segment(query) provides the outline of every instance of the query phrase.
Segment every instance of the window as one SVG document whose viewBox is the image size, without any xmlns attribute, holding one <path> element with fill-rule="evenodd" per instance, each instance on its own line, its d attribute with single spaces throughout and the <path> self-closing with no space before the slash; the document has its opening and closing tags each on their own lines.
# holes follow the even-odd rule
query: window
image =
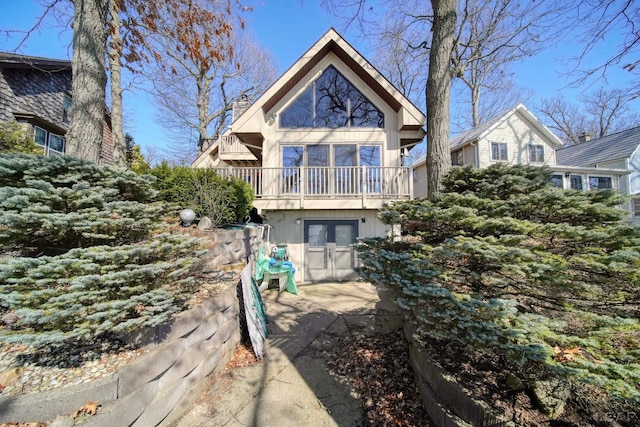
<svg viewBox="0 0 640 427">
<path fill-rule="evenodd" d="M 576 190 L 583 190 L 583 177 L 580 175 L 570 175 L 570 188 Z"/>
<path fill-rule="evenodd" d="M 497 161 L 508 161 L 507 147 L 507 143 L 503 143 L 491 142 L 491 159 Z"/>
<path fill-rule="evenodd" d="M 62 122 L 65 123 L 69 123 L 70 119 L 70 112 L 72 103 L 72 99 L 69 95 L 65 95 L 64 97 L 63 106 L 63 115 Z"/>
<path fill-rule="evenodd" d="M 544 145 L 528 144 L 528 148 L 529 160 L 530 162 L 534 162 L 543 163 L 544 161 Z"/>
<path fill-rule="evenodd" d="M 283 146 L 283 152 L 282 193 L 300 193 L 300 166 L 306 166 L 305 178 L 306 182 L 305 188 L 308 194 L 336 194 L 348 195 L 357 194 L 362 191 L 364 184 L 367 192 L 380 192 L 382 184 L 381 149 L 380 145 L 368 145 L 358 146 L 354 144 L 319 144 L 303 146 Z M 366 175 L 364 175 L 363 167 L 366 167 Z"/>
<path fill-rule="evenodd" d="M 564 188 L 564 181 L 563 176 L 558 174 L 555 174 L 550 177 L 550 181 L 552 186 L 558 188 Z"/>
<path fill-rule="evenodd" d="M 65 151 L 65 141 L 63 137 L 59 135 L 51 133 L 44 129 L 40 127 L 34 125 L 34 138 L 36 143 L 41 146 L 44 150 L 44 154 L 48 156 L 59 155 L 63 155 Z"/>
<path fill-rule="evenodd" d="M 351 127 L 384 128 L 384 114 L 377 108 L 352 84 L 333 67 L 329 66 L 316 81 L 311 84 L 291 105 L 280 114 L 280 126 L 284 128 L 330 128 Z"/>
<path fill-rule="evenodd" d="M 611 189 L 612 187 L 612 178 L 610 177 L 596 176 L 589 176 L 589 188 L 592 189 Z"/>
<path fill-rule="evenodd" d="M 632 203 L 633 203 L 634 211 L 634 216 L 640 217 L 640 198 L 633 198 Z"/>
<path fill-rule="evenodd" d="M 462 149 L 458 149 L 451 154 L 452 161 L 452 165 L 454 166 L 458 165 L 462 165 L 464 164 L 463 157 L 463 153 Z"/>
</svg>

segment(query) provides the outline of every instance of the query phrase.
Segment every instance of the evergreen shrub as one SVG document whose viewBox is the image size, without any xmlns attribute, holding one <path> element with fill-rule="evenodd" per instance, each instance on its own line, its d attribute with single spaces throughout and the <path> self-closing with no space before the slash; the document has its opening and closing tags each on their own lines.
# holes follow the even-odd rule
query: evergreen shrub
<svg viewBox="0 0 640 427">
<path fill-rule="evenodd" d="M 152 169 L 150 173 L 157 178 L 154 187 L 159 193 L 159 197 L 163 200 L 178 205 L 181 209 L 189 208 L 194 210 L 198 216 L 206 216 L 210 218 L 214 226 L 221 226 L 227 224 L 241 222 L 249 214 L 254 198 L 253 188 L 247 183 L 234 177 L 224 178 L 220 176 L 212 169 L 195 169 L 182 166 L 169 166 L 165 161 Z"/>
<path fill-rule="evenodd" d="M 387 224 L 401 224 L 404 236 L 399 239 L 367 239 L 360 245 L 361 276 L 369 281 L 392 285 L 401 291 L 397 302 L 417 323 L 423 337 L 436 340 L 454 340 L 477 350 L 492 352 L 503 357 L 506 367 L 525 380 L 553 375 L 569 379 L 574 383 L 596 387 L 640 409 L 640 229 L 620 221 L 628 214 L 617 207 L 626 199 L 614 191 L 602 190 L 584 192 L 556 189 L 549 184 L 550 172 L 543 168 L 497 164 L 486 169 L 454 168 L 443 182 L 444 189 L 437 201 L 416 200 L 395 203 L 384 208 L 378 216 Z"/>
<path fill-rule="evenodd" d="M 38 346 L 67 343 L 73 340 L 90 340 L 96 337 L 162 323 L 178 310 L 193 286 L 192 273 L 202 249 L 201 242 L 184 234 L 172 233 L 163 217 L 170 206 L 163 202 L 154 202 L 157 192 L 152 188 L 153 176 L 140 176 L 129 170 L 98 165 L 69 156 L 54 157 L 20 154 L 0 154 L 0 337 L 0 341 L 29 343 Z"/>
</svg>

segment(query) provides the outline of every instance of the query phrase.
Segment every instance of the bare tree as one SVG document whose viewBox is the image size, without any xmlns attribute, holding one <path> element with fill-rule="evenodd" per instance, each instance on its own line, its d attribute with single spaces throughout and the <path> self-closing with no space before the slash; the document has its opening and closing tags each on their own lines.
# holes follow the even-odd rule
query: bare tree
<svg viewBox="0 0 640 427">
<path fill-rule="evenodd" d="M 209 63 L 198 63 L 187 56 L 175 54 L 184 48 L 176 45 L 176 40 L 163 38 L 157 41 L 163 45 L 165 58 L 161 66 L 153 70 L 154 91 L 153 100 L 158 109 L 159 123 L 173 133 L 179 145 L 172 153 L 192 155 L 191 147 L 199 149 L 194 154 L 204 151 L 212 141 L 222 134 L 231 121 L 231 112 L 234 101 L 255 99 L 262 92 L 276 79 L 276 68 L 272 56 L 258 45 L 249 33 L 233 30 L 229 35 L 219 39 L 217 43 L 233 47 L 233 56 Z M 197 144 L 192 145 L 193 139 L 197 140 Z"/>
<path fill-rule="evenodd" d="M 584 134 L 599 138 L 618 131 L 640 125 L 640 115 L 632 111 L 630 106 L 631 98 L 628 90 L 600 88 L 580 97 L 580 105 L 570 103 L 559 96 L 548 99 L 543 99 L 540 105 L 537 109 L 541 115 L 543 122 L 554 131 L 569 145 L 577 144 L 584 141 L 580 136 Z"/>
<path fill-rule="evenodd" d="M 426 162 L 427 166 L 427 189 L 429 198 L 433 200 L 438 197 L 443 179 L 450 169 L 450 95 L 452 74 L 450 65 L 452 52 L 454 47 L 454 36 L 456 21 L 456 0 L 431 0 L 433 11 L 433 25 L 429 59 L 429 71 L 426 90 L 427 114 L 427 138 L 428 142 Z"/>
<path fill-rule="evenodd" d="M 109 5 L 109 27 L 110 31 L 108 49 L 108 60 L 110 75 L 111 105 L 111 114 L 112 134 L 114 151 L 113 154 L 113 164 L 123 167 L 127 165 L 126 154 L 127 150 L 124 131 L 123 120 L 123 109 L 122 66 L 121 64 L 123 52 L 122 36 L 121 31 L 122 23 L 120 15 L 124 10 L 125 6 L 123 0 L 110 0 Z"/>
<path fill-rule="evenodd" d="M 72 83 L 73 103 L 71 109 L 70 127 L 67 136 L 67 144 L 70 151 L 81 157 L 99 163 L 103 139 L 103 124 L 105 112 L 105 101 L 106 79 L 105 58 L 106 53 L 108 0 L 74 0 Z"/>
<path fill-rule="evenodd" d="M 633 73 L 638 73 L 637 67 L 640 62 L 640 29 L 637 25 L 640 21 L 640 3 L 632 0 L 583 0 L 578 3 L 576 20 L 584 30 L 578 33 L 579 39 L 584 47 L 577 56 L 570 58 L 576 64 L 570 73 L 579 77 L 577 83 L 583 83 L 591 77 L 606 77 L 608 70 L 613 67 L 621 66 Z M 590 54 L 604 43 L 611 45 L 611 39 L 617 37 L 616 48 L 610 50 L 610 55 L 595 67 L 584 67 L 585 63 Z M 633 96 L 640 96 L 640 79 L 637 79 L 632 89 Z"/>
</svg>

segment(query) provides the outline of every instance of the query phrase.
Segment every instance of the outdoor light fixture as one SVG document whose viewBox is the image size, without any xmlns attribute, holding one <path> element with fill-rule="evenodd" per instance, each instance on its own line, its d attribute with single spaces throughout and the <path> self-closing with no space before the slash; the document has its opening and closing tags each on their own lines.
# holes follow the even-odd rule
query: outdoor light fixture
<svg viewBox="0 0 640 427">
<path fill-rule="evenodd" d="M 181 222 L 184 227 L 187 227 L 191 225 L 196 218 L 196 216 L 195 212 L 191 209 L 183 209 L 180 213 L 179 215 Z"/>
<path fill-rule="evenodd" d="M 267 123 L 270 126 L 274 124 L 276 119 L 277 115 L 276 113 L 273 113 L 270 117 Z"/>
<path fill-rule="evenodd" d="M 295 224 L 299 224 L 297 225 L 301 224 L 302 221 L 301 218 L 297 218 L 295 222 L 297 223 Z"/>
</svg>

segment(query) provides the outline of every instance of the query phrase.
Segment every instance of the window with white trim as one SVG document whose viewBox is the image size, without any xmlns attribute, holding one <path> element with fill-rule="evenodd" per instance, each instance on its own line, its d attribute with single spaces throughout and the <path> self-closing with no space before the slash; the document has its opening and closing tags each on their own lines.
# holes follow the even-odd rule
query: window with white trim
<svg viewBox="0 0 640 427">
<path fill-rule="evenodd" d="M 529 161 L 533 163 L 543 163 L 545 159 L 544 158 L 544 147 L 543 145 L 533 144 L 528 144 L 528 147 Z"/>
<path fill-rule="evenodd" d="M 584 189 L 583 184 L 583 177 L 580 175 L 570 175 L 570 188 L 576 190 L 582 190 Z"/>
<path fill-rule="evenodd" d="M 551 175 L 550 180 L 552 186 L 558 188 L 563 188 L 564 186 L 564 178 L 562 175 L 558 174 L 555 174 Z"/>
<path fill-rule="evenodd" d="M 613 189 L 612 182 L 612 177 L 604 176 L 588 176 L 589 184 L 589 189 Z"/>
<path fill-rule="evenodd" d="M 65 142 L 64 138 L 60 135 L 55 134 L 48 131 L 43 128 L 34 125 L 34 138 L 36 143 L 42 147 L 46 156 L 50 156 L 63 155 L 65 151 Z"/>
<path fill-rule="evenodd" d="M 508 157 L 507 144 L 505 143 L 491 142 L 491 159 L 495 161 L 507 161 Z"/>
</svg>

